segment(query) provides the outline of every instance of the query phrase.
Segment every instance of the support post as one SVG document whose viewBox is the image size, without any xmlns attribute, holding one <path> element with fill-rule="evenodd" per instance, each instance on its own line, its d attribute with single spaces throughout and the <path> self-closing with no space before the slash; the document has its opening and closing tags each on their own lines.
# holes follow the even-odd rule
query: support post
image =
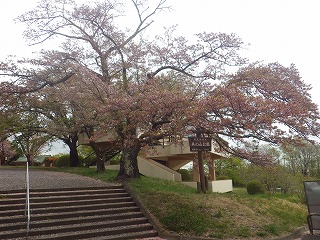
<svg viewBox="0 0 320 240">
<path fill-rule="evenodd" d="M 204 193 L 206 193 L 205 180 L 204 170 L 203 161 L 203 153 L 202 151 L 198 151 L 198 159 L 199 171 L 200 179 L 201 191 Z"/>
</svg>

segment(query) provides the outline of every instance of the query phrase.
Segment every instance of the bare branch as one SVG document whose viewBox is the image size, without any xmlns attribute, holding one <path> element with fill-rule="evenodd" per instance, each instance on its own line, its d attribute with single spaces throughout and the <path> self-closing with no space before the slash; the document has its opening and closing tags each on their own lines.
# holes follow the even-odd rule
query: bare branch
<svg viewBox="0 0 320 240">
<path fill-rule="evenodd" d="M 8 91 L 4 93 L 9 93 L 13 94 L 17 93 L 18 94 L 24 94 L 29 93 L 36 92 L 42 89 L 47 86 L 53 86 L 60 83 L 64 82 L 70 79 L 74 74 L 75 73 L 71 73 L 66 76 L 56 81 L 44 81 L 43 83 L 36 87 L 29 89 L 23 88 L 25 89 L 19 89 L 19 87 L 18 86 L 18 90 L 14 91 Z"/>
</svg>

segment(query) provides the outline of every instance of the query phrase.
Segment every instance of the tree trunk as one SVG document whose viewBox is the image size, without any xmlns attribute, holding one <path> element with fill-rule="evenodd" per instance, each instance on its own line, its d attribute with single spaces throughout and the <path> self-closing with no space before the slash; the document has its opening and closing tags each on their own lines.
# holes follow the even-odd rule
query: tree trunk
<svg viewBox="0 0 320 240">
<path fill-rule="evenodd" d="M 70 150 L 70 167 L 76 167 L 80 166 L 79 157 L 78 153 L 77 148 L 78 135 L 73 135 L 75 136 L 69 136 L 68 139 L 61 139 L 63 140 L 65 144 L 67 144 Z"/>
<path fill-rule="evenodd" d="M 76 143 L 72 143 L 71 147 L 70 148 L 70 167 L 76 167 L 80 166 L 79 156 L 78 154 L 77 147 Z"/>
<path fill-rule="evenodd" d="M 31 154 L 27 153 L 25 153 L 25 156 L 27 160 L 28 165 L 30 166 L 34 165 L 32 163 L 32 158 Z"/>
<path fill-rule="evenodd" d="M 141 149 L 141 145 L 139 141 L 140 140 L 135 139 L 132 145 L 126 146 L 124 146 L 122 150 L 122 156 L 120 160 L 120 170 L 118 174 L 118 178 L 122 179 L 131 178 L 138 178 L 141 176 L 140 175 L 138 167 L 137 157 Z"/>
<path fill-rule="evenodd" d="M 105 157 L 106 147 L 100 144 L 100 145 L 94 141 L 89 141 L 89 145 L 93 150 L 95 153 L 97 158 L 96 162 L 97 166 L 97 172 L 104 172 L 105 170 Z"/>
<path fill-rule="evenodd" d="M 5 157 L 4 144 L 1 143 L 1 147 L 0 150 L 1 148 L 0 159 L 0 165 L 5 165 Z"/>
<path fill-rule="evenodd" d="M 105 156 L 104 152 L 100 151 L 98 152 L 96 152 L 97 158 L 97 172 L 104 172 L 105 170 Z"/>
<path fill-rule="evenodd" d="M 199 167 L 200 181 L 200 185 L 201 189 L 199 190 L 203 193 L 206 193 L 206 189 L 205 178 L 203 162 L 203 153 L 202 151 L 198 151 L 198 163 Z"/>
</svg>

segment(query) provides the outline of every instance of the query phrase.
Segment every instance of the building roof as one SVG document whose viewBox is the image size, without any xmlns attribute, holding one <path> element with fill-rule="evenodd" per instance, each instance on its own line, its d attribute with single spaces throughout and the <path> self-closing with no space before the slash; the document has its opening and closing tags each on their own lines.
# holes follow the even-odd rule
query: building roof
<svg viewBox="0 0 320 240">
<path fill-rule="evenodd" d="M 39 163 L 43 163 L 47 157 L 51 157 L 51 155 L 42 155 L 35 157 L 33 160 L 34 162 Z M 20 163 L 27 162 L 27 158 L 24 156 L 22 156 L 17 159 L 18 160 L 13 161 L 13 163 Z"/>
</svg>

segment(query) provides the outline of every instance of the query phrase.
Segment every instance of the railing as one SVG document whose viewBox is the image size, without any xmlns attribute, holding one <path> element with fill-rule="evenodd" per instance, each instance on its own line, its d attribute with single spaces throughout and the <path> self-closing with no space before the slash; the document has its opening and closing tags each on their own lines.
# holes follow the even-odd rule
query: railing
<svg viewBox="0 0 320 240">
<path fill-rule="evenodd" d="M 30 199 L 29 190 L 30 192 L 29 183 L 29 169 L 28 162 L 27 160 L 26 171 L 26 199 L 25 214 L 27 217 L 27 227 L 26 238 L 28 237 L 30 224 Z"/>
</svg>

